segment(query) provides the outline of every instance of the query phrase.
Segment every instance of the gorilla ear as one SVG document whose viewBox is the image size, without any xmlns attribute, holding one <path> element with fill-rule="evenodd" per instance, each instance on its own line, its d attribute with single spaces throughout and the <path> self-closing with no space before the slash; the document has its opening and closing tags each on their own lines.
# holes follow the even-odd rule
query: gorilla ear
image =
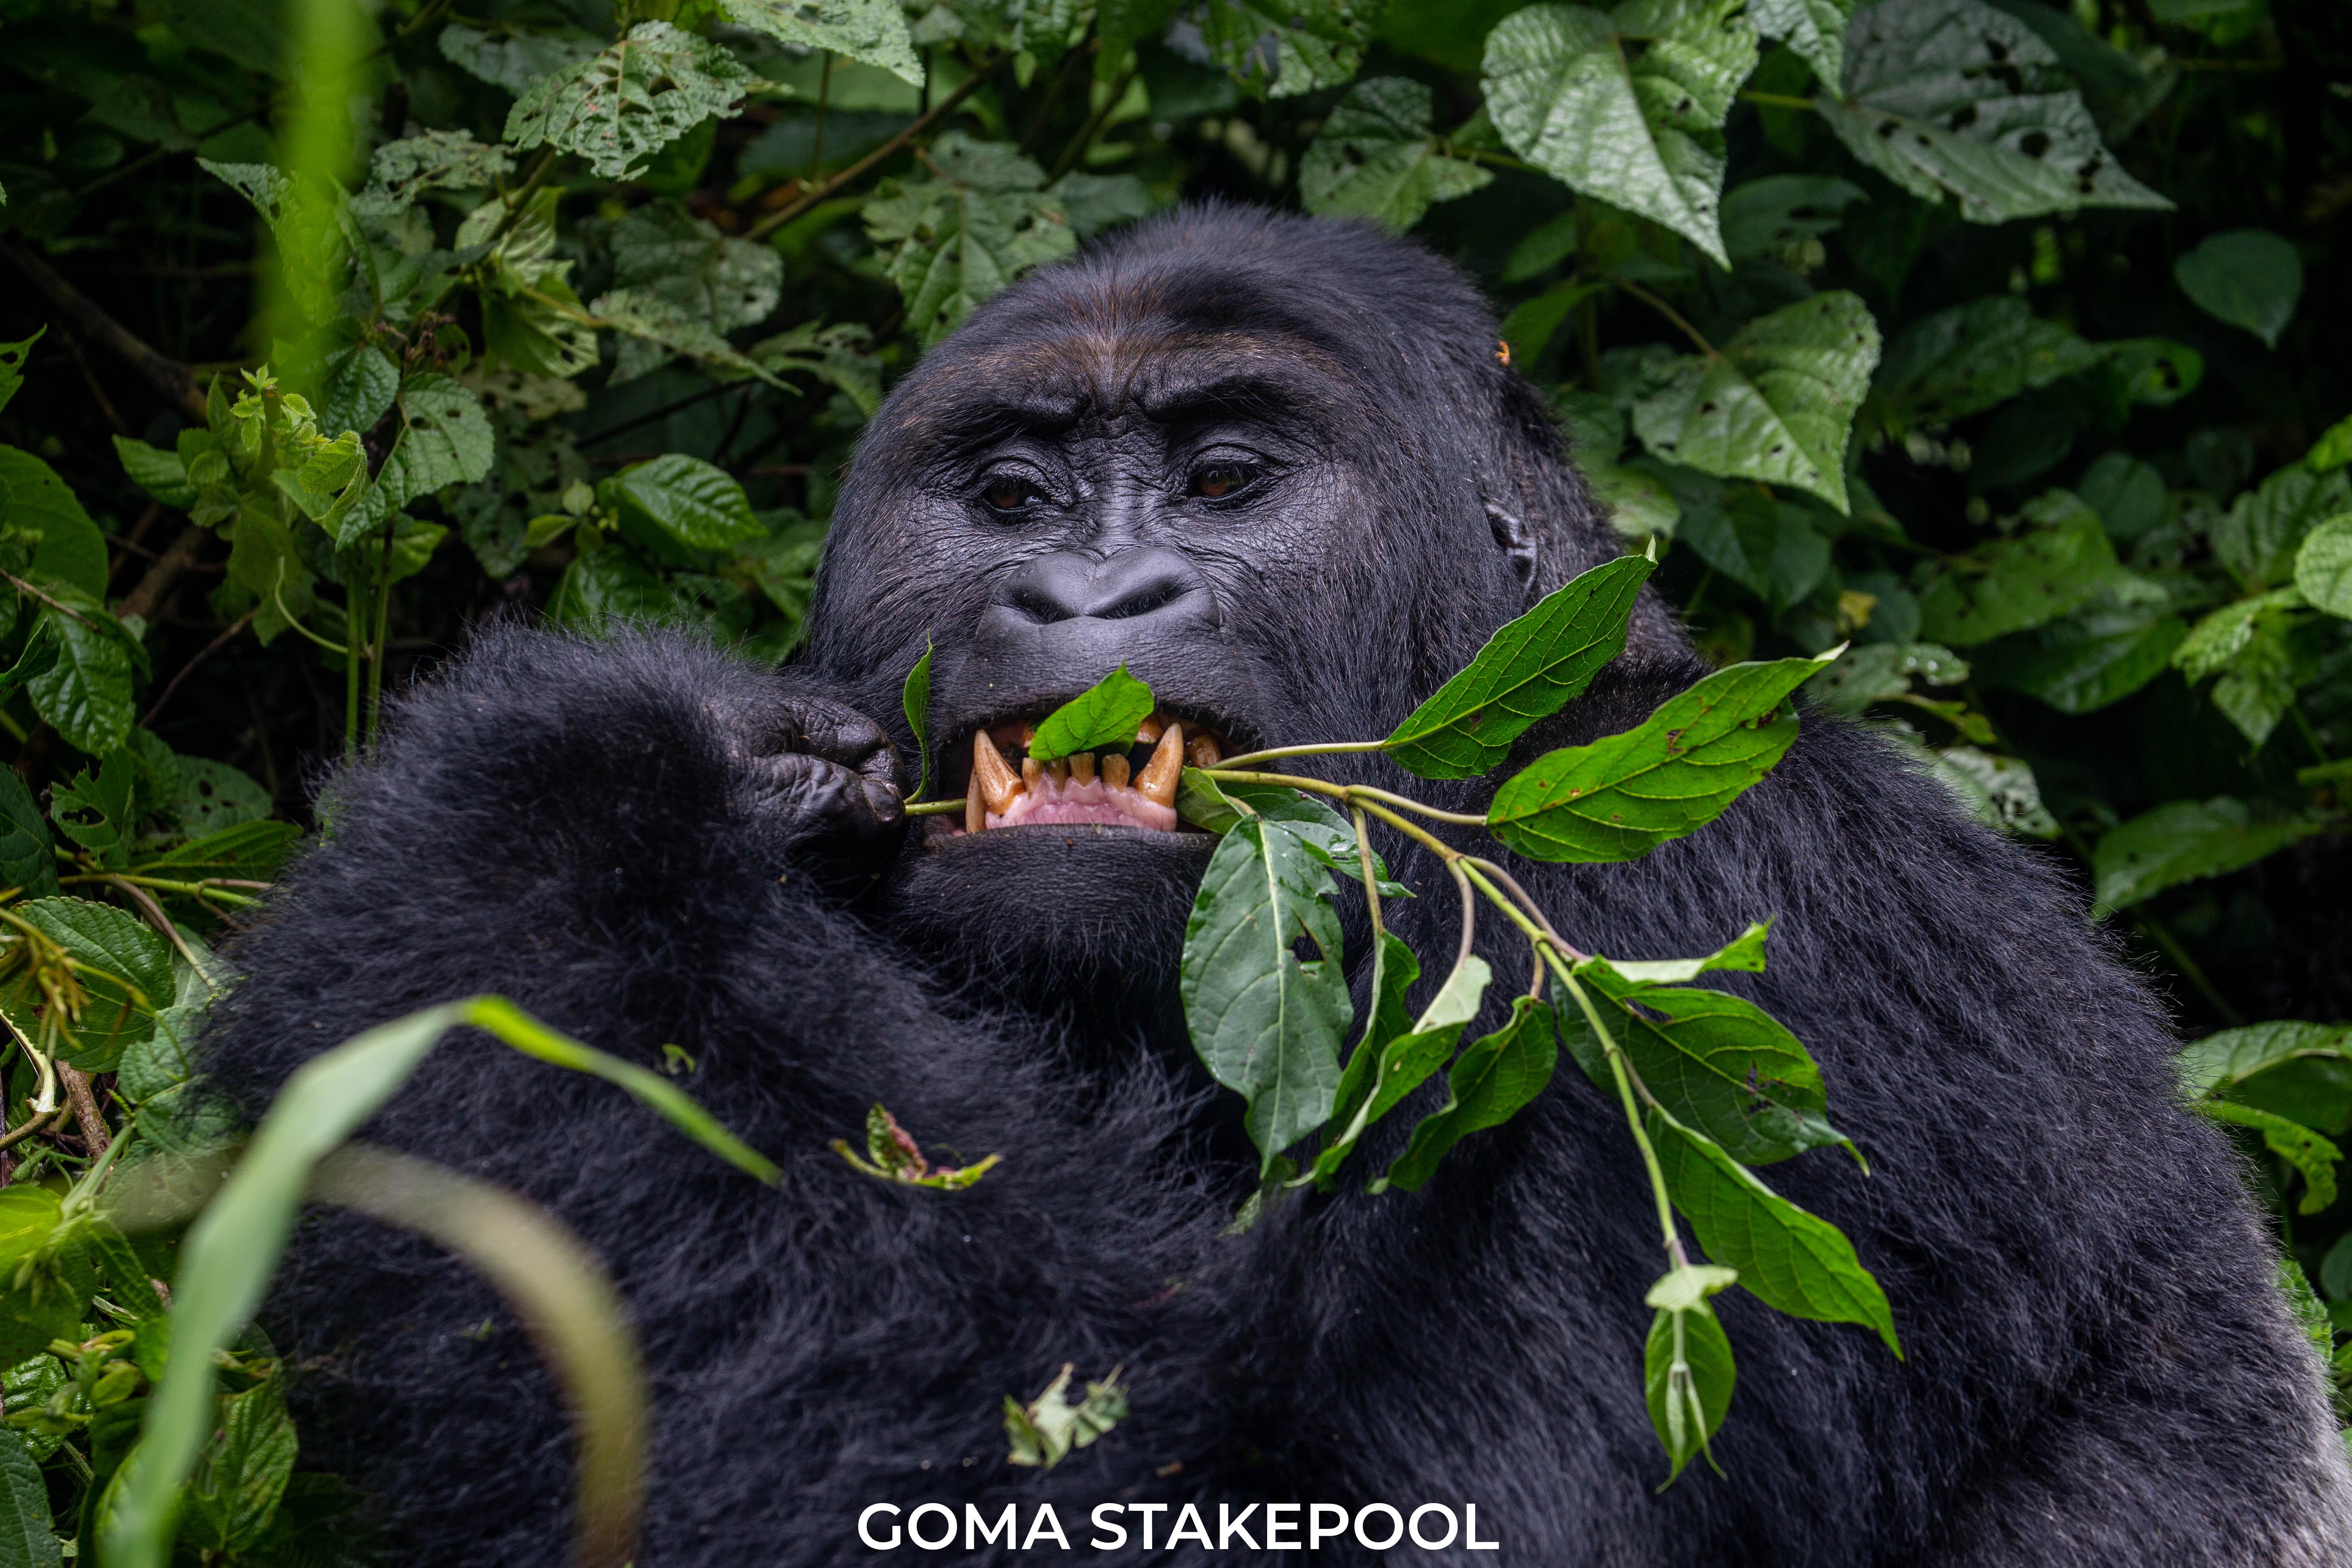
<svg viewBox="0 0 2352 1568">
<path fill-rule="evenodd" d="M 1539 543 L 1535 531 L 1521 518 L 1490 502 L 1486 502 L 1485 508 L 1496 542 L 1505 552 L 1514 573 L 1524 588 L 1533 584 L 1539 562 Z"/>
</svg>

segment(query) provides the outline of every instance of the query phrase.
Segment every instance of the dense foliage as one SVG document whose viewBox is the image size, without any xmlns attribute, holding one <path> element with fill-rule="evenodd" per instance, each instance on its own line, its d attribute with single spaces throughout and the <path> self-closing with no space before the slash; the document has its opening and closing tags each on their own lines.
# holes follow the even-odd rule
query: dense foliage
<svg viewBox="0 0 2352 1568">
<path fill-rule="evenodd" d="M 163 1315 L 174 1242 L 93 1206 L 110 1173 L 212 1147 L 225 1131 L 182 1052 L 226 972 L 213 955 L 310 820 L 306 781 L 372 734 L 382 694 L 501 611 L 683 620 L 770 659 L 794 648 L 839 468 L 891 376 L 1007 280 L 1108 226 L 1193 196 L 1231 195 L 1412 229 L 1481 279 L 1507 312 L 1498 350 L 1553 394 L 1583 468 L 1717 665 L 1771 669 L 1847 645 L 1810 689 L 1904 736 L 1974 811 L 2078 864 L 2100 919 L 2170 992 L 2190 1033 L 2187 1090 L 2243 1136 L 2294 1257 L 2332 1306 L 2291 1279 L 2320 1339 L 2352 1312 L 2352 1214 L 2336 1195 L 2336 1138 L 2352 1124 L 2345 807 L 2352 786 L 2352 332 L 2331 278 L 2352 219 L 2352 11 L 2320 0 L 1626 0 L 1625 5 L 1072 0 L 395 0 L 376 12 L 341 0 L 0 0 L 0 268 L 17 282 L 0 309 L 0 719 L 17 752 L 0 790 L 0 1012 L 15 1037 L 0 1142 L 5 1556 L 57 1563 L 61 1538 L 95 1555 L 101 1509 L 168 1361 Z M 346 1496 L 297 1464 L 268 1342 L 251 1331 L 222 1357 L 218 1423 L 177 1510 L 178 1551 L 218 1563 L 325 1562 L 350 1549 Z M 1509 741 L 1449 724 L 1442 692 L 1395 750 L 1428 777 L 1481 773 Z M 1527 777 L 1496 799 L 1496 832 L 1522 853 L 1641 852 L 1588 842 Z M 1037 1454 L 1072 1443 L 1076 1411 L 1053 1390 L 1025 1412 Z M 1659 1306 L 1681 1334 L 1717 1280 Z"/>
</svg>

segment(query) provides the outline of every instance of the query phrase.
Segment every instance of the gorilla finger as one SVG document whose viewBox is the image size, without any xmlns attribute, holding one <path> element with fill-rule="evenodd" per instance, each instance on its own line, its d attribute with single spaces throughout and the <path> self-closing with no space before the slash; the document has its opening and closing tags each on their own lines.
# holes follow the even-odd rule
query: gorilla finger
<svg viewBox="0 0 2352 1568">
<path fill-rule="evenodd" d="M 755 810 L 780 819 L 788 840 L 795 842 L 826 834 L 871 835 L 895 826 L 903 817 L 903 804 L 897 789 L 819 757 L 802 753 L 789 753 L 758 759 L 752 765 Z"/>
<path fill-rule="evenodd" d="M 799 733 L 798 749 L 851 770 L 895 792 L 901 787 L 898 756 L 888 736 L 877 724 L 858 710 L 829 699 L 805 696 L 791 699 L 787 710 L 790 721 Z"/>
</svg>

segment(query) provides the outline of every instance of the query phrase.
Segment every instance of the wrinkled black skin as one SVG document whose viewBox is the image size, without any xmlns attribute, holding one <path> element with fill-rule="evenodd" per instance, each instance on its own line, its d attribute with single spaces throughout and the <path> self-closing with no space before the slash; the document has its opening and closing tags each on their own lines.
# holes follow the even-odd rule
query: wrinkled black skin
<svg viewBox="0 0 2352 1568">
<path fill-rule="evenodd" d="M 2275 1256 L 2221 1138 L 2176 1102 L 2162 1009 L 2085 922 L 2084 893 L 2037 851 L 1979 828 L 1864 731 L 1811 713 L 1790 755 L 1717 823 L 1627 866 L 1516 868 L 1573 941 L 1622 957 L 1691 953 L 1776 914 L 1769 973 L 1732 979 L 1808 1041 L 1873 1173 L 1825 1150 L 1770 1168 L 1777 1188 L 1844 1227 L 1891 1297 L 1906 1360 L 1858 1328 L 1785 1319 L 1737 1291 L 1718 1300 L 1740 1379 L 1715 1457 L 1673 1487 L 1642 1403 L 1643 1291 L 1664 1267 L 1648 1193 L 1617 1106 L 1570 1066 L 1516 1121 L 1465 1142 L 1423 1193 L 1294 1201 L 1238 1239 L 1218 1232 L 1252 1182 L 1234 1099 L 1213 1089 L 1184 1049 L 1171 973 L 1204 846 L 1171 837 L 1038 829 L 949 839 L 896 827 L 875 721 L 904 747 L 898 683 L 930 640 L 941 763 L 978 721 L 1050 706 L 1124 659 L 1175 709 L 1264 742 L 1379 735 L 1535 595 L 1616 551 L 1535 394 L 1498 362 L 1486 309 L 1444 263 L 1367 230 L 1234 210 L 1195 210 L 1132 230 L 995 299 L 893 393 L 842 493 L 803 667 L 768 674 L 667 637 L 498 632 L 403 703 L 377 757 L 334 784 L 332 837 L 299 865 L 239 957 L 249 974 L 211 1039 L 211 1067 L 252 1108 L 314 1051 L 413 1006 L 493 988 L 596 1044 L 651 1063 L 674 1041 L 696 1057 L 691 1091 L 786 1172 L 772 1192 L 715 1163 L 612 1090 L 470 1038 L 449 1042 L 366 1135 L 510 1183 L 565 1217 L 609 1262 L 633 1308 L 657 1397 L 644 1568 L 866 1561 L 852 1521 L 868 1501 L 1055 1502 L 1082 1557 L 1096 1500 L 1471 1502 L 1506 1563 L 2325 1563 L 2347 1560 L 2347 1487 L 2314 1358 L 2273 1288 Z M 266 1321 L 316 1364 L 301 1383 L 306 1463 L 344 1468 L 384 1500 L 419 1563 L 553 1563 L 563 1558 L 569 1441 L 548 1382 L 506 1314 L 458 1264 L 355 1219 L 319 1217 L 299 1237 Z M 1035 1393 L 1065 1361 L 1088 1377 L 1124 1365 L 1135 1414 L 1049 1477 L 1006 1465 L 1000 1398 Z M 1628 727 L 1703 670 L 1660 605 L 1645 598 L 1626 656 L 1521 752 Z M 964 1194 L 897 1190 L 854 1173 L 824 1149 L 879 1098 L 926 1143 L 1006 1162 Z M 1427 958 L 1450 949 L 1457 913 L 1434 860 L 1394 837 L 1382 849 L 1423 897 L 1389 915 Z M 1374 758 L 1302 765 L 1469 804 L 1489 785 L 1417 785 Z M 1527 972 L 1524 944 L 1491 918 L 1480 939 L 1507 994 Z M 1187 492 L 1217 460 L 1257 470 L 1222 503 Z M 1008 516 L 982 496 L 1016 470 L 1038 494 Z M 1418 1101 L 1372 1137 L 1365 1174 L 1394 1152 Z M 1214 405 L 1172 406 L 1213 376 L 1231 377 Z M 1349 917 L 1360 1001 L 1365 927 Z"/>
</svg>

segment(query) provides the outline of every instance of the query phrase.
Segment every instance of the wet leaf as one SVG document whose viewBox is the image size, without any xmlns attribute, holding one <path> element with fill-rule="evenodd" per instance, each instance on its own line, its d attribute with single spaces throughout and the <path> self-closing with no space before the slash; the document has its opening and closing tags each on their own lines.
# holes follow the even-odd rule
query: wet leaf
<svg viewBox="0 0 2352 1568">
<path fill-rule="evenodd" d="M 655 153 L 706 119 L 732 113 L 751 80 L 750 72 L 722 46 L 658 21 L 646 21 L 595 56 L 541 79 L 520 96 L 505 124 L 506 140 L 522 151 L 545 143 L 588 159 L 592 173 L 607 179 L 636 178 Z"/>
<path fill-rule="evenodd" d="M 1302 160 L 1299 177 L 1301 204 L 1317 216 L 1369 217 L 1397 232 L 1412 228 L 1433 204 L 1468 195 L 1490 184 L 1494 174 L 1472 161 L 1452 155 L 1432 132 L 1433 96 L 1429 87 L 1404 78 L 1381 77 L 1359 82 L 1328 116 Z"/>
</svg>

